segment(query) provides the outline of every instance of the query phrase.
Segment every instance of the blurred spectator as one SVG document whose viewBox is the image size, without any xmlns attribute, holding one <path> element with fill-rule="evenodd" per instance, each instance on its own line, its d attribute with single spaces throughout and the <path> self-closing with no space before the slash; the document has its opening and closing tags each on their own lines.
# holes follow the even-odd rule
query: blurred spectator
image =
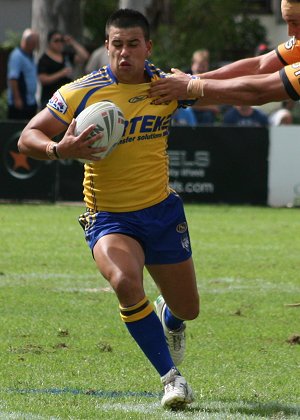
<svg viewBox="0 0 300 420">
<path fill-rule="evenodd" d="M 105 65 L 108 65 L 109 62 L 108 57 L 108 51 L 105 45 L 102 45 L 102 46 L 94 50 L 91 55 L 86 65 L 85 70 L 87 74 L 97 70 L 101 67 Z"/>
<path fill-rule="evenodd" d="M 90 54 L 86 48 L 82 44 L 77 41 L 70 35 L 66 34 L 64 37 L 64 52 L 69 58 L 73 68 L 73 80 L 84 75 L 85 72 L 84 67 L 88 60 L 90 56 Z"/>
<path fill-rule="evenodd" d="M 88 53 L 83 46 L 69 36 L 64 36 L 60 31 L 54 30 L 49 32 L 47 39 L 48 43 L 46 51 L 40 58 L 38 64 L 38 73 L 41 86 L 41 107 L 44 107 L 57 89 L 64 84 L 71 82 L 74 77 L 73 66 L 74 62 L 83 63 L 88 59 Z M 73 51 L 69 53 L 66 52 L 65 45 L 67 44 L 72 47 Z"/>
<path fill-rule="evenodd" d="M 273 126 L 286 125 L 293 124 L 293 118 L 292 109 L 294 106 L 294 101 L 290 100 L 288 100 L 282 102 L 282 107 L 279 109 L 273 112 L 269 117 L 269 124 Z"/>
<path fill-rule="evenodd" d="M 254 55 L 257 56 L 259 56 L 267 53 L 271 51 L 273 49 L 269 47 L 268 43 L 261 43 L 256 47 Z"/>
<path fill-rule="evenodd" d="M 175 126 L 191 126 L 193 127 L 197 125 L 197 120 L 192 106 L 187 108 L 178 108 L 176 112 L 173 114 L 172 119 L 172 125 Z"/>
<path fill-rule="evenodd" d="M 223 122 L 224 124 L 228 125 L 245 126 L 249 127 L 250 126 L 257 126 L 255 127 L 264 126 L 268 126 L 268 116 L 263 112 L 251 106 L 247 105 L 240 106 L 233 106 L 226 111 L 224 115 Z"/>
<path fill-rule="evenodd" d="M 34 50 L 38 48 L 39 44 L 39 37 L 38 33 L 29 28 L 24 30 L 20 42 L 20 46 L 15 48 L 10 54 L 8 59 L 7 74 L 7 81 L 8 89 L 7 93 L 8 97 L 8 118 L 20 120 L 21 119 L 30 119 L 36 114 L 37 110 L 36 94 L 37 88 L 37 70 L 33 55 Z"/>
<path fill-rule="evenodd" d="M 192 57 L 191 68 L 191 73 L 193 74 L 197 74 L 206 72 L 209 70 L 210 60 L 210 55 L 208 50 L 206 49 L 199 49 L 194 52 Z"/>
<path fill-rule="evenodd" d="M 194 112 L 196 119 L 198 125 L 204 125 L 202 124 L 208 125 L 216 123 L 216 115 L 220 112 L 220 108 L 214 105 L 210 106 L 205 106 L 201 105 L 201 101 L 197 101 L 193 107 Z M 209 71 L 210 59 L 210 55 L 208 49 L 201 49 L 197 50 L 193 53 L 191 65 L 191 74 L 195 74 L 204 73 Z"/>
</svg>

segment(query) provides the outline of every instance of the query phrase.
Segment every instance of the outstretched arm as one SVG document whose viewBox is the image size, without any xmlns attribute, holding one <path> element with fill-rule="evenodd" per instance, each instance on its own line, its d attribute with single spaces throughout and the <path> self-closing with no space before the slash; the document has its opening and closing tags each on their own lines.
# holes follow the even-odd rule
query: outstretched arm
<svg viewBox="0 0 300 420">
<path fill-rule="evenodd" d="M 218 80 L 210 79 L 194 79 L 179 70 L 174 69 L 174 76 L 153 82 L 150 91 L 150 96 L 156 98 L 155 103 L 157 104 L 176 99 L 200 98 L 200 103 L 204 105 L 215 105 L 219 104 L 240 105 L 246 104 L 251 105 L 259 105 L 273 101 L 281 101 L 290 98 L 284 86 L 278 71 L 271 74 L 244 76 L 231 79 Z"/>
<path fill-rule="evenodd" d="M 254 75 L 274 73 L 280 69 L 284 66 L 281 60 L 279 59 L 275 50 L 273 50 L 266 54 L 259 56 L 243 59 L 230 63 L 219 68 L 199 75 L 201 77 L 207 79 L 226 79 L 249 75 Z"/>
<path fill-rule="evenodd" d="M 269 87 L 266 86 L 262 89 L 264 85 L 258 82 L 260 76 L 264 81 L 270 75 L 275 74 L 274 79 L 278 84 L 283 86 L 280 80 L 278 72 L 284 65 L 278 57 L 274 49 L 273 51 L 261 56 L 244 59 L 235 62 L 224 66 L 216 70 L 211 71 L 198 75 L 204 81 L 205 87 L 205 98 L 201 98 L 201 103 L 206 104 L 221 104 L 218 99 L 220 91 L 229 84 L 217 82 L 230 79 L 229 86 L 232 87 L 231 93 L 227 92 L 225 103 L 231 104 L 234 96 L 238 97 L 240 101 L 246 100 L 255 101 L 251 104 L 256 104 L 257 100 L 262 101 L 263 92 L 261 90 L 268 90 L 266 101 L 275 101 L 278 93 L 274 92 L 269 92 Z M 150 92 L 150 97 L 159 97 L 158 104 L 168 100 L 192 98 L 192 96 L 188 96 L 188 85 L 190 81 L 190 76 L 185 74 L 177 69 L 172 69 L 173 76 L 152 82 Z M 214 91 L 213 86 L 209 83 L 208 85 L 208 80 L 214 80 L 214 86 L 218 87 L 219 91 Z M 235 95 L 234 88 L 236 86 L 237 90 L 241 88 L 246 90 L 242 90 Z M 251 97 L 249 90 L 251 88 L 255 97 Z M 283 90 L 280 100 L 285 99 Z M 199 93 L 196 97 L 201 97 L 201 88 Z M 232 81 L 236 78 L 240 78 L 240 80 Z M 250 79 L 246 79 L 249 75 Z"/>
</svg>

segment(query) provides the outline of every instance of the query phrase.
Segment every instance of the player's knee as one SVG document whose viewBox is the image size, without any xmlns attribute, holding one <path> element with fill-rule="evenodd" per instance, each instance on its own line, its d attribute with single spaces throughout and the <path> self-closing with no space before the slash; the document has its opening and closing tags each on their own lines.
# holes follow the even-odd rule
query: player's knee
<svg viewBox="0 0 300 420">
<path fill-rule="evenodd" d="M 189 305 L 185 307 L 180 308 L 180 310 L 176 311 L 174 311 L 175 317 L 176 315 L 181 319 L 182 319 L 186 321 L 194 320 L 195 319 L 199 316 L 200 310 L 200 305 L 199 298 L 195 298 L 192 302 L 189 302 Z"/>
<path fill-rule="evenodd" d="M 186 315 L 185 320 L 193 320 L 197 318 L 199 316 L 200 310 L 199 304 L 197 305 L 195 305 L 189 308 L 189 310 Z"/>
<path fill-rule="evenodd" d="M 111 275 L 109 279 L 110 284 L 113 289 L 121 302 L 130 302 L 130 305 L 132 299 L 136 304 L 135 300 L 141 295 L 141 285 L 139 281 L 134 279 L 132 275 L 128 275 L 123 272 L 116 272 Z"/>
</svg>

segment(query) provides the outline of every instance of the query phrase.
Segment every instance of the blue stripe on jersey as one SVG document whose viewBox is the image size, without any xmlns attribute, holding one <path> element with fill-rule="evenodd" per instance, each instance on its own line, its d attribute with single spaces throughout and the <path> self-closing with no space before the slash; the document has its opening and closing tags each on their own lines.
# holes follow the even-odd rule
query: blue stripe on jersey
<svg viewBox="0 0 300 420">
<path fill-rule="evenodd" d="M 110 84 L 112 84 L 112 82 L 104 84 L 102 86 L 98 86 L 93 89 L 89 90 L 85 96 L 82 99 L 74 113 L 74 114 L 75 119 L 82 110 L 86 107 L 86 104 L 89 98 L 98 90 L 109 85 Z"/>
</svg>

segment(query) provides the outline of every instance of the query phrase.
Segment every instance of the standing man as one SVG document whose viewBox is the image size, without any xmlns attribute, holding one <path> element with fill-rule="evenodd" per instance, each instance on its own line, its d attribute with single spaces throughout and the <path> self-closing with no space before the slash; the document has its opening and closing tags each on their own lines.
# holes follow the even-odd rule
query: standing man
<svg viewBox="0 0 300 420">
<path fill-rule="evenodd" d="M 37 159 L 87 159 L 94 163 L 85 165 L 84 193 L 87 210 L 79 219 L 99 271 L 107 279 L 117 296 L 121 318 L 135 341 L 159 374 L 164 388 L 164 395 L 161 402 L 164 407 L 182 408 L 193 401 L 192 390 L 176 366 L 183 360 L 185 345 L 185 320 L 195 319 L 199 312 L 199 299 L 187 225 L 181 198 L 169 188 L 168 169 L 168 160 L 166 151 L 169 122 L 178 105 L 177 100 L 161 106 L 153 105 L 147 94 L 151 81 L 166 76 L 162 71 L 147 61 L 152 51 L 148 22 L 142 14 L 134 10 L 120 9 L 109 18 L 106 25 L 106 45 L 110 59 L 109 65 L 59 89 L 43 110 L 28 123 L 19 140 L 19 148 L 22 153 Z M 75 135 L 76 122 L 74 118 L 87 106 L 102 100 L 112 101 L 122 109 L 127 123 L 123 137 L 112 154 L 102 160 L 92 155 L 104 149 L 89 147 L 103 135 L 98 134 L 87 140 L 88 135 L 96 126 L 92 125 L 79 136 Z M 145 266 L 162 294 L 155 302 L 156 311 L 146 295 L 143 284 L 143 272 Z M 59 144 L 52 141 L 53 137 L 67 130 Z"/>
<path fill-rule="evenodd" d="M 37 88 L 37 69 L 33 54 L 34 50 L 38 48 L 39 44 L 39 34 L 31 29 L 26 29 L 22 35 L 20 46 L 15 48 L 11 53 L 8 60 L 7 78 L 8 92 L 8 119 L 25 120 L 29 120 L 36 114 L 37 110 L 36 94 Z"/>
<path fill-rule="evenodd" d="M 109 64 L 109 61 L 108 52 L 105 44 L 99 47 L 92 52 L 88 61 L 85 67 L 85 72 L 88 73 L 99 70 L 102 67 Z"/>
<path fill-rule="evenodd" d="M 243 59 L 212 71 L 198 75 L 201 79 L 194 79 L 178 70 L 173 68 L 174 76 L 154 83 L 150 92 L 151 97 L 160 97 L 154 102 L 159 104 L 169 100 L 189 98 L 200 98 L 201 104 L 259 105 L 273 101 L 281 101 L 289 99 L 296 101 L 300 100 L 300 0 L 281 0 L 281 6 L 282 16 L 288 27 L 288 35 L 292 37 L 290 40 L 268 53 L 250 58 Z"/>
</svg>

